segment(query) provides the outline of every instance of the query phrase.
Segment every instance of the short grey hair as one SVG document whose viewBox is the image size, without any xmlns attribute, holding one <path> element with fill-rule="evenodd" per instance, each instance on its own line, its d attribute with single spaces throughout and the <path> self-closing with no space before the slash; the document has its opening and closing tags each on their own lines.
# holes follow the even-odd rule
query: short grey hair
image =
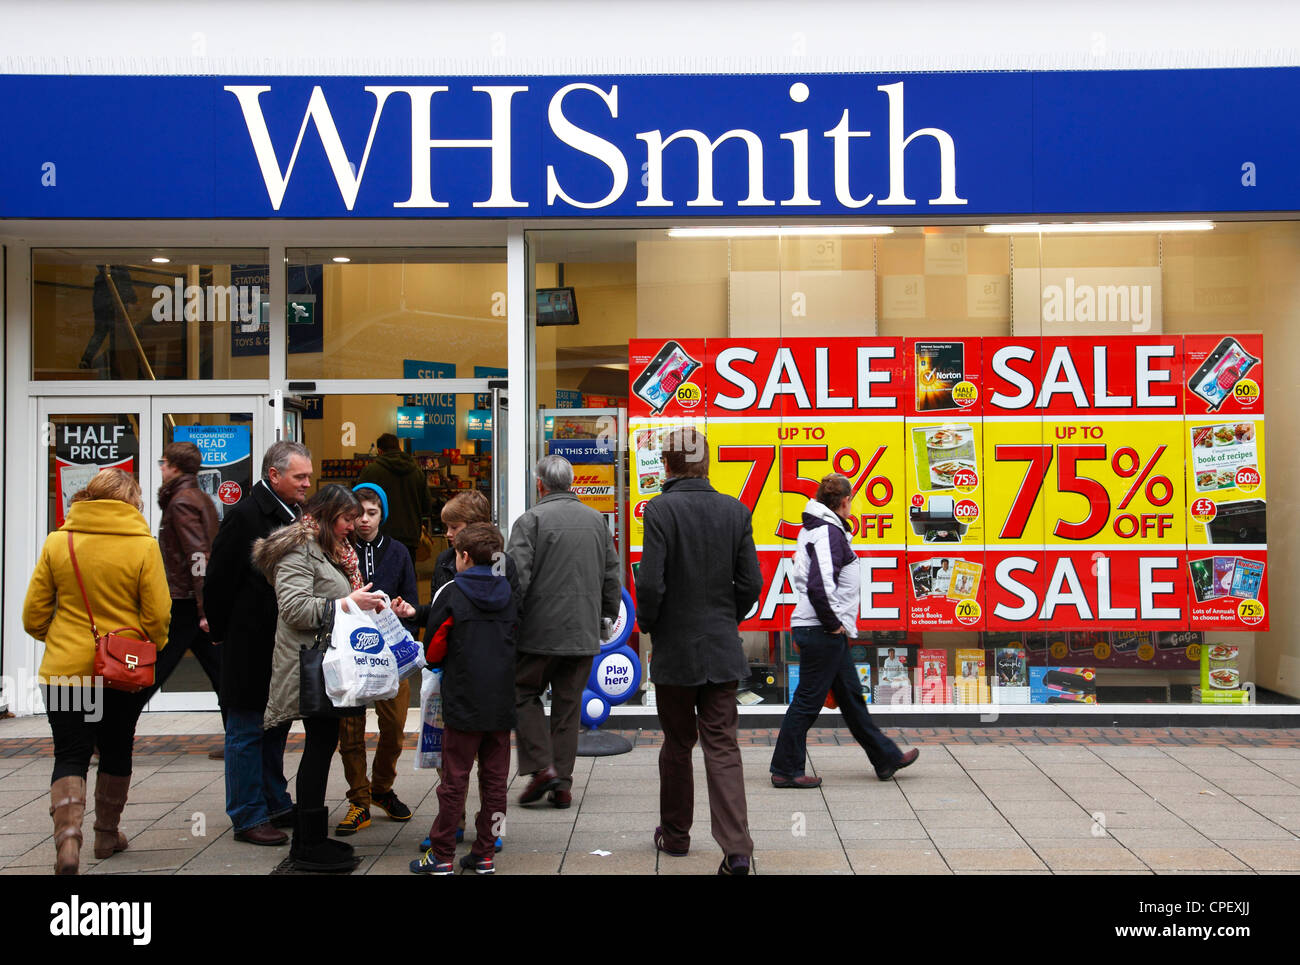
<svg viewBox="0 0 1300 965">
<path fill-rule="evenodd" d="M 535 474 L 547 493 L 560 493 L 569 491 L 573 480 L 573 469 L 569 460 L 559 455 L 551 454 L 540 459 L 536 465 Z"/>
<path fill-rule="evenodd" d="M 269 472 L 272 467 L 281 473 L 287 471 L 291 458 L 296 455 L 310 461 L 312 452 L 303 444 L 297 441 L 283 440 L 272 444 L 265 452 L 262 462 L 262 479 L 269 482 Z"/>
</svg>

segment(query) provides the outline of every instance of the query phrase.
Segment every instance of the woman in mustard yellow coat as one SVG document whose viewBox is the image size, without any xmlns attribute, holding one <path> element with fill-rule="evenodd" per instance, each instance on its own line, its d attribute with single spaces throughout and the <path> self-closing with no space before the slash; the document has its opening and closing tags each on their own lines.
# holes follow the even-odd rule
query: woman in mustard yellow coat
<svg viewBox="0 0 1300 965">
<path fill-rule="evenodd" d="M 172 604 L 161 553 L 142 513 L 141 490 L 135 479 L 119 469 L 100 471 L 73 499 L 65 523 L 47 538 L 27 591 L 23 614 L 25 630 L 46 645 L 38 675 L 53 737 L 55 757 L 51 788 L 57 875 L 78 872 L 89 760 L 98 748 L 99 762 L 95 793 L 95 857 L 105 858 L 128 847 L 119 825 L 130 782 L 135 727 L 143 705 L 140 696 L 107 688 L 93 678 L 95 638 L 69 554 L 68 534 L 72 533 L 77 562 L 94 618 L 101 633 L 124 627 L 137 627 L 160 649 L 166 644 Z"/>
</svg>

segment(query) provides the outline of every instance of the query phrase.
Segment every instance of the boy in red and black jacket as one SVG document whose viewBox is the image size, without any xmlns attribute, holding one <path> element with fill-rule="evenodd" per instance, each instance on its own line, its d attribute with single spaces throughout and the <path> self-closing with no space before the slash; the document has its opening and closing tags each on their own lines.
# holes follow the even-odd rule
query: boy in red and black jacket
<svg viewBox="0 0 1300 965">
<path fill-rule="evenodd" d="M 467 526 L 455 537 L 457 575 L 440 589 L 430 605 L 416 608 L 399 599 L 392 600 L 393 611 L 402 619 L 414 619 L 427 625 L 427 659 L 430 667 L 442 667 L 443 734 L 443 778 L 438 790 L 439 812 L 430 833 L 431 847 L 422 858 L 411 863 L 412 872 L 425 874 L 454 874 L 455 832 L 466 801 L 469 770 L 478 756 L 481 807 L 476 820 L 477 837 L 470 853 L 460 860 L 460 868 L 487 875 L 494 872 L 494 846 L 506 814 L 511 732 L 515 725 L 515 656 L 517 612 L 510 584 L 505 575 L 502 535 L 491 523 L 475 523 Z"/>
</svg>

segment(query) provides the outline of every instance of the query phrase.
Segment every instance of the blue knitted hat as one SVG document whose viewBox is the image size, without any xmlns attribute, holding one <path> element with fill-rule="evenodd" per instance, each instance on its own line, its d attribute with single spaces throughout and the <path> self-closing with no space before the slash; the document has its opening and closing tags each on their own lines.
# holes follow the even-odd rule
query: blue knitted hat
<svg viewBox="0 0 1300 965">
<path fill-rule="evenodd" d="M 353 493 L 358 494 L 360 490 L 368 489 L 377 494 L 381 508 L 381 524 L 388 518 L 389 512 L 387 496 L 383 489 L 377 484 L 367 482 L 359 484 L 352 489 Z"/>
</svg>

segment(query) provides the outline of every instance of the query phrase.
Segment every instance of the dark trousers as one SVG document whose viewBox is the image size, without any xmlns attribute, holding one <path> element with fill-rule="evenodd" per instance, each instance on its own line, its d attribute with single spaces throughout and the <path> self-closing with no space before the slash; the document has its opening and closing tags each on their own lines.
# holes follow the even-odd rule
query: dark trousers
<svg viewBox="0 0 1300 965">
<path fill-rule="evenodd" d="M 828 692 L 833 693 L 850 732 L 865 751 L 872 765 L 877 769 L 895 764 L 902 755 L 896 744 L 876 727 L 869 714 L 862 694 L 861 683 L 849 654 L 849 640 L 845 634 L 830 634 L 817 627 L 795 627 L 792 632 L 800 653 L 799 683 L 781 727 L 770 767 L 772 774 L 795 778 L 805 774 L 807 732 L 819 715 Z"/>
<path fill-rule="evenodd" d="M 439 810 L 429 835 L 433 854 L 438 863 L 451 861 L 455 852 L 455 833 L 464 813 L 469 774 L 477 755 L 480 795 L 480 808 L 476 817 L 476 838 L 471 852 L 480 859 L 494 856 L 496 837 L 504 835 L 510 759 L 510 731 L 475 732 L 459 731 L 449 726 L 444 729 L 442 779 L 437 791 Z"/>
<path fill-rule="evenodd" d="M 193 599 L 173 599 L 172 604 L 168 643 L 158 654 L 155 666 L 155 684 L 142 693 L 142 704 L 152 698 L 165 684 L 182 660 L 186 652 L 192 650 L 215 692 L 220 694 L 220 647 L 212 643 L 208 635 L 200 629 L 197 605 Z"/>
<path fill-rule="evenodd" d="M 339 737 L 339 718 L 318 718 L 303 719 L 305 734 L 304 747 L 296 778 L 296 798 L 300 809 L 314 809 L 324 807 L 329 770 Z"/>
<path fill-rule="evenodd" d="M 685 852 L 689 847 L 694 804 L 692 751 L 698 737 L 704 756 L 713 837 L 726 855 L 752 856 L 753 842 L 749 834 L 742 762 L 737 739 L 736 682 L 691 687 L 656 685 L 657 709 L 665 738 L 659 755 L 661 824 L 667 849 Z"/>
<path fill-rule="evenodd" d="M 132 773 L 132 752 L 136 725 L 143 706 L 140 696 L 104 687 L 41 686 L 41 695 L 46 707 L 54 748 L 54 764 L 51 783 L 67 776 L 87 777 L 91 756 L 97 749 L 99 753 L 98 773 L 126 777 Z"/>
<path fill-rule="evenodd" d="M 522 653 L 516 659 L 516 698 L 518 749 L 518 769 L 520 774 L 533 774 L 553 765 L 565 790 L 571 789 L 579 733 L 582 693 L 592 668 L 594 656 L 552 656 Z M 541 700 L 548 684 L 551 688 L 551 715 L 548 723 Z"/>
</svg>

